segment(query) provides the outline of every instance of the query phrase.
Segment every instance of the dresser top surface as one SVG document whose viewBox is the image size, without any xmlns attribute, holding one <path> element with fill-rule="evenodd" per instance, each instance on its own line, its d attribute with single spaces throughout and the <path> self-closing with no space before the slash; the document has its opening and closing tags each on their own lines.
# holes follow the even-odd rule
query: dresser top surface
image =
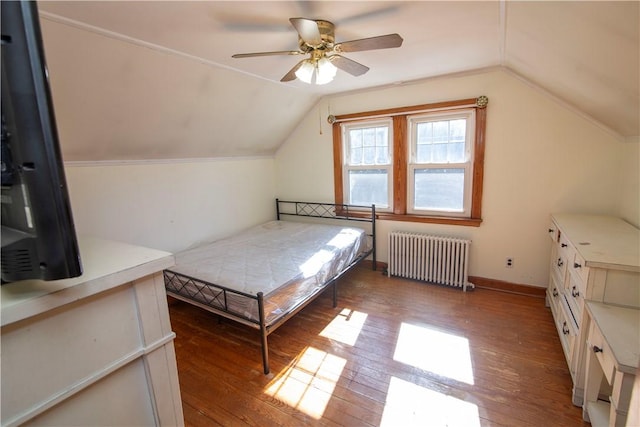
<svg viewBox="0 0 640 427">
<path fill-rule="evenodd" d="M 84 272 L 80 277 L 54 281 L 26 280 L 2 285 L 0 291 L 1 313 L 0 317 L 2 326 L 36 315 L 74 301 L 107 290 L 152 274 L 175 265 L 172 253 L 124 243 L 82 236 L 79 238 L 80 254 Z"/>
<path fill-rule="evenodd" d="M 609 216 L 564 214 L 553 214 L 552 218 L 562 232 L 573 244 L 588 266 L 612 268 L 620 268 L 635 271 L 640 271 L 640 230 L 632 225 L 619 218 Z"/>
<path fill-rule="evenodd" d="M 614 355 L 619 370 L 633 373 L 640 365 L 640 309 L 626 308 L 587 300 L 586 305 L 591 317 L 595 322 Z"/>
</svg>

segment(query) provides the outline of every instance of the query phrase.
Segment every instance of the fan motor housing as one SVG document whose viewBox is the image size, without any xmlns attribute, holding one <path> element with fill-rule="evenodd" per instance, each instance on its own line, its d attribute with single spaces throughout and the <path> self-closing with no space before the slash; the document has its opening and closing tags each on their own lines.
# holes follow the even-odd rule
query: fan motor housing
<svg viewBox="0 0 640 427">
<path fill-rule="evenodd" d="M 335 27 L 333 23 L 329 21 L 323 20 L 314 20 L 317 24 L 320 33 L 322 44 L 318 46 L 311 46 L 299 37 L 299 45 L 301 50 L 305 52 L 309 52 L 316 49 L 320 49 L 323 50 L 328 49 L 328 50 L 332 49 L 335 43 Z"/>
</svg>

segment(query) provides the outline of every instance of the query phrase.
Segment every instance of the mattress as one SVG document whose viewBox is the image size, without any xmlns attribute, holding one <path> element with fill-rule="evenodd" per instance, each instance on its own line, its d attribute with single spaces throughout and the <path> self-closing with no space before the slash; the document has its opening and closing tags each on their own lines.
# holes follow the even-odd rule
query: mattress
<svg viewBox="0 0 640 427">
<path fill-rule="evenodd" d="M 175 254 L 176 264 L 170 271 L 197 279 L 193 281 L 179 277 L 167 285 L 167 290 L 255 322 L 259 320 L 257 299 L 233 293 L 222 294 L 220 290 L 201 283 L 206 282 L 237 291 L 255 297 L 260 291 L 264 295 L 266 324 L 270 324 L 314 293 L 360 256 L 370 250 L 366 232 L 360 228 L 284 221 L 271 221 L 224 239 Z"/>
</svg>

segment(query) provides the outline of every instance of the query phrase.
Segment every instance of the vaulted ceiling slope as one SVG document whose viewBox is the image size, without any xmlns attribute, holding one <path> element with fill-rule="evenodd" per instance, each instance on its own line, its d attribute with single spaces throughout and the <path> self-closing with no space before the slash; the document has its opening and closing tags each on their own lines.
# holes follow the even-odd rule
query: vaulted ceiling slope
<svg viewBox="0 0 640 427">
<path fill-rule="evenodd" d="M 65 138 L 63 149 L 66 160 L 98 160 L 271 155 L 293 130 L 299 121 L 322 96 L 501 66 L 536 85 L 591 118 L 622 140 L 635 140 L 640 133 L 640 9 L 637 1 L 614 2 L 408 1 L 373 2 L 287 1 L 169 1 L 116 2 L 110 1 L 65 2 L 47 1 L 39 4 L 60 132 Z M 336 41 L 345 41 L 398 32 L 405 39 L 402 48 L 349 53 L 348 57 L 371 68 L 369 72 L 357 78 L 340 70 L 333 82 L 319 87 L 296 81 L 281 84 L 280 78 L 302 58 L 295 56 L 272 56 L 238 59 L 230 58 L 235 53 L 298 49 L 297 34 L 289 22 L 291 16 L 330 20 L 336 25 Z"/>
</svg>

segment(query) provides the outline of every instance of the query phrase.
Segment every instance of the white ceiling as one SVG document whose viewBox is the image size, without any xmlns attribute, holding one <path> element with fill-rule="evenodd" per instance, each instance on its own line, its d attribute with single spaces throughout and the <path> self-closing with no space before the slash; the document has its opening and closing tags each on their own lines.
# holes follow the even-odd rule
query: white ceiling
<svg viewBox="0 0 640 427">
<path fill-rule="evenodd" d="M 215 89 L 225 100 L 225 114 L 235 115 L 217 123 L 215 133 L 224 134 L 223 128 L 231 122 L 238 127 L 238 117 L 249 120 L 248 113 L 255 115 L 277 109 L 283 113 L 265 123 L 270 137 L 234 130 L 233 139 L 255 139 L 242 150 L 227 148 L 201 150 L 208 138 L 197 143 L 200 134 L 213 131 L 204 125 L 220 116 L 202 117 L 194 134 L 175 132 L 175 139 L 191 138 L 195 143 L 184 142 L 179 152 L 175 152 L 175 140 L 156 146 L 156 157 L 189 157 L 272 153 L 320 96 L 498 66 L 504 67 L 535 84 L 592 118 L 623 139 L 640 135 L 640 9 L 637 1 L 622 2 L 404 1 L 321 1 L 317 2 L 295 1 L 236 1 L 50 2 L 39 2 L 50 69 L 66 76 L 52 76 L 57 111 L 59 102 L 64 115 L 71 104 L 70 93 L 80 92 L 79 74 L 84 67 L 88 73 L 108 72 L 94 68 L 106 40 L 153 51 L 206 67 L 227 83 Z M 291 16 L 333 21 L 336 26 L 336 42 L 398 32 L 405 39 L 402 48 L 344 54 L 371 68 L 367 74 L 356 78 L 340 70 L 334 81 L 324 86 L 307 85 L 298 81 L 281 83 L 280 78 L 302 58 L 295 56 L 275 56 L 239 59 L 230 58 L 235 53 L 297 49 L 297 34 L 288 20 Z M 111 141 L 113 148 L 97 154 L 95 147 L 71 146 L 65 150 L 70 159 L 135 158 L 143 155 Z M 139 79 L 152 75 L 144 54 L 138 53 L 121 61 L 140 72 Z M 94 60 L 71 72 L 71 64 L 81 64 L 80 52 Z M 88 130 L 81 136 L 106 143 Z M 204 111 L 192 112 L 191 121 L 207 115 Z M 108 55 L 128 55 L 123 48 Z M 141 130 L 137 137 L 140 141 L 149 136 Z M 115 70 L 103 78 L 119 78 Z M 178 71 L 167 78 L 179 78 Z M 137 98 L 149 98 L 142 91 Z M 78 34 L 88 41 L 79 43 Z M 131 103 L 141 102 L 132 96 Z"/>
</svg>

